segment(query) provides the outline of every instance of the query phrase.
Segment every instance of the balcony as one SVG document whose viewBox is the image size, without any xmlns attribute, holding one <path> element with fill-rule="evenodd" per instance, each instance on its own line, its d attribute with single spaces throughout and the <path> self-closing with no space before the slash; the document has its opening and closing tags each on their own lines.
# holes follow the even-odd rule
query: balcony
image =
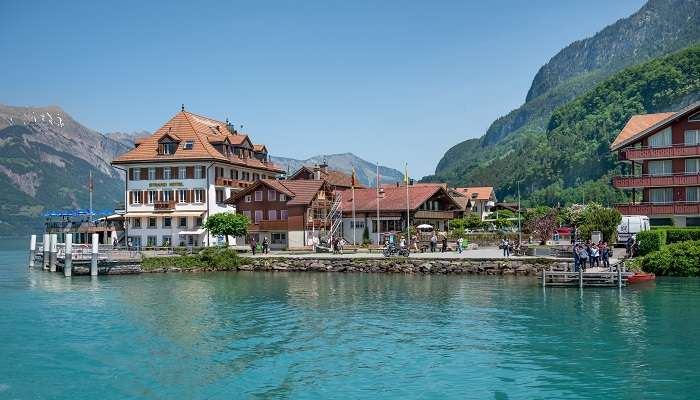
<svg viewBox="0 0 700 400">
<path fill-rule="evenodd" d="M 653 148 L 647 147 L 629 148 L 622 150 L 619 154 L 619 160 L 637 160 L 660 159 L 692 157 L 700 156 L 700 146 L 698 145 L 687 146 L 683 144 L 667 147 Z"/>
<path fill-rule="evenodd" d="M 672 203 L 628 203 L 616 204 L 615 207 L 622 215 L 644 215 L 648 216 L 663 215 L 700 215 L 700 202 L 674 202 Z"/>
<path fill-rule="evenodd" d="M 215 178 L 215 185 L 218 186 L 226 186 L 236 188 L 245 188 L 249 186 L 250 186 L 251 182 L 243 181 L 239 180 L 220 177 Z"/>
<path fill-rule="evenodd" d="M 259 231 L 288 231 L 288 220 L 262 220 L 257 224 Z"/>
<path fill-rule="evenodd" d="M 697 173 L 679 173 L 674 174 L 655 176 L 650 175 L 632 176 L 618 176 L 613 178 L 613 186 L 620 189 L 629 188 L 663 187 L 682 186 L 696 186 L 700 185 L 700 175 Z"/>
<path fill-rule="evenodd" d="M 449 220 L 454 218 L 454 211 L 431 211 L 421 210 L 416 212 L 414 218 L 424 220 Z"/>
<path fill-rule="evenodd" d="M 175 209 L 175 203 L 174 199 L 169 201 L 157 201 L 153 203 L 154 211 L 171 211 Z"/>
</svg>

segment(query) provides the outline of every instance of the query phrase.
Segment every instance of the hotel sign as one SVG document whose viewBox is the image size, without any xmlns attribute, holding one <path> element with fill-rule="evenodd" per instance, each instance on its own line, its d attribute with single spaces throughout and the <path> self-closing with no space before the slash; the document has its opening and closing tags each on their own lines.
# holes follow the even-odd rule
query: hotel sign
<svg viewBox="0 0 700 400">
<path fill-rule="evenodd" d="M 182 182 L 151 182 L 150 184 L 149 182 L 149 187 L 180 187 L 184 186 Z"/>
</svg>

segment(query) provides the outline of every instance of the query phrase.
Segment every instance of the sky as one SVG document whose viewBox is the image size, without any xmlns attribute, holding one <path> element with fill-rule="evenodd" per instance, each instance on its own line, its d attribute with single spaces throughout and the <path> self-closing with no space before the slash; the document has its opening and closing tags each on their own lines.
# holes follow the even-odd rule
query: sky
<svg viewBox="0 0 700 400">
<path fill-rule="evenodd" d="M 640 0 L 531 1 L 517 0 L 485 1 L 192 1 L 22 1 L 3 1 L 0 5 L 0 103 L 19 106 L 58 105 L 82 124 L 101 132 L 156 130 L 184 106 L 189 111 L 241 125 L 256 143 L 265 143 L 273 155 L 304 159 L 315 155 L 351 152 L 365 159 L 402 170 L 405 162 L 412 177 L 430 175 L 446 150 L 465 139 L 481 136 L 495 119 L 522 104 L 536 71 L 567 44 L 590 36 L 610 24 L 633 13 L 645 3 Z"/>
</svg>

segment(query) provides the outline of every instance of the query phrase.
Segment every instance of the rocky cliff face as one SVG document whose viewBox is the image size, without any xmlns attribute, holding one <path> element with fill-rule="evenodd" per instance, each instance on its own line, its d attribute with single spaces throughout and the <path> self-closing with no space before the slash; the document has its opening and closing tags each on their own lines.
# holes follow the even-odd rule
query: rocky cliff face
<svg viewBox="0 0 700 400">
<path fill-rule="evenodd" d="M 325 160 L 331 169 L 337 170 L 347 174 L 351 174 L 353 166 L 355 167 L 356 176 L 359 182 L 366 186 L 375 186 L 376 178 L 376 165 L 369 162 L 351 153 L 341 153 L 343 154 L 320 155 L 303 160 L 281 157 L 272 156 L 272 161 L 285 169 L 289 169 L 290 173 L 292 173 L 304 165 L 311 166 L 323 163 Z M 382 183 L 392 183 L 402 181 L 403 177 L 403 173 L 395 169 L 383 166 L 380 166 L 379 170 L 380 174 L 380 179 Z"/>
</svg>

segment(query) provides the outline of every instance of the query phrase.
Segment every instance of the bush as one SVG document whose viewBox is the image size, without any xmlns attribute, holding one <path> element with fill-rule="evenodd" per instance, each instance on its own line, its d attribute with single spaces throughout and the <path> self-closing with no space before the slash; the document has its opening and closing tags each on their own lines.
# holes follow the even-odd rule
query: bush
<svg viewBox="0 0 700 400">
<path fill-rule="evenodd" d="M 661 250 L 646 255 L 642 260 L 641 264 L 644 271 L 652 272 L 658 275 L 675 276 L 700 276 L 700 241 L 686 241 L 664 246 Z"/>
<path fill-rule="evenodd" d="M 666 243 L 666 230 L 650 230 L 648 231 L 643 231 L 636 234 L 636 238 L 638 242 L 639 248 L 639 255 L 643 256 L 650 253 L 661 250 Z"/>
<path fill-rule="evenodd" d="M 680 242 L 689 241 L 696 241 L 700 240 L 700 229 L 688 229 L 673 228 L 669 229 L 666 229 L 666 242 L 669 244 Z"/>
<path fill-rule="evenodd" d="M 151 257 L 144 258 L 142 262 L 142 268 L 147 271 L 164 268 L 164 269 L 179 268 L 184 270 L 201 269 L 206 268 L 220 270 L 234 270 L 240 265 L 241 261 L 237 254 L 234 250 L 226 248 L 217 248 L 213 247 L 204 249 L 195 255 Z"/>
</svg>

